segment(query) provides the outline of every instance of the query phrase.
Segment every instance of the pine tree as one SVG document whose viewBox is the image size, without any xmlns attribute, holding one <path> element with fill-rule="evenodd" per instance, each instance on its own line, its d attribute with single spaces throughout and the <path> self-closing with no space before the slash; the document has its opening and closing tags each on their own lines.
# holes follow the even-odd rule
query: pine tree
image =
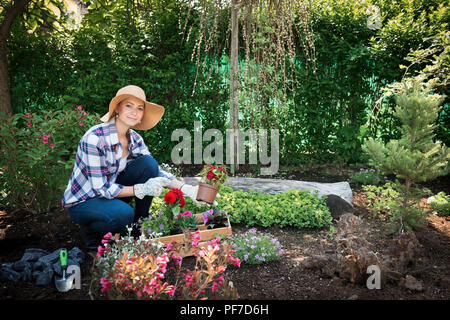
<svg viewBox="0 0 450 320">
<path fill-rule="evenodd" d="M 407 209 L 409 205 L 410 188 L 414 183 L 432 180 L 438 176 L 447 175 L 450 171 L 449 161 L 450 157 L 450 149 L 439 141 L 433 142 L 435 125 L 436 120 L 441 108 L 439 106 L 444 100 L 442 96 L 435 94 L 429 94 L 430 89 L 424 88 L 420 82 L 416 80 L 402 82 L 402 91 L 395 95 L 396 108 L 394 114 L 402 123 L 400 140 L 391 140 L 386 144 L 369 137 L 362 146 L 362 150 L 370 156 L 369 163 L 380 168 L 384 174 L 395 174 L 398 178 L 405 179 L 405 185 L 403 203 L 403 208 Z"/>
</svg>

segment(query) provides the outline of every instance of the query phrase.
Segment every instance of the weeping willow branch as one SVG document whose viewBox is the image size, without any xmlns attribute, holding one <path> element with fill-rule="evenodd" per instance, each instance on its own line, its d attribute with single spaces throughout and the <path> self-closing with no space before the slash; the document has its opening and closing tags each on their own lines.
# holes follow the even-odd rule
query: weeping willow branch
<svg viewBox="0 0 450 320">
<path fill-rule="evenodd" d="M 298 86 L 296 59 L 300 59 L 299 53 L 303 52 L 303 63 L 310 74 L 315 74 L 316 68 L 315 49 L 307 9 L 303 0 L 237 0 L 239 12 L 238 16 L 240 29 L 240 48 L 244 53 L 244 58 L 240 60 L 239 82 L 245 96 L 241 102 L 252 126 L 261 125 L 261 121 L 271 113 L 276 127 L 279 123 L 281 114 L 287 117 L 286 98 L 288 92 L 293 92 Z M 208 78 L 212 73 L 217 59 L 221 59 L 224 52 L 229 52 L 231 32 L 231 0 L 191 0 L 185 2 L 188 6 L 187 14 L 183 15 L 184 23 L 179 20 L 179 27 L 184 40 L 188 41 L 192 35 L 192 26 L 188 28 L 188 21 L 194 11 L 198 15 L 199 23 L 198 28 L 199 32 L 195 42 L 191 58 L 197 66 L 197 70 L 192 94 L 195 94 L 198 72 L 205 74 L 208 70 Z M 271 111 L 268 105 L 269 100 L 281 110 Z M 266 119 L 267 123 L 272 123 L 271 119 Z"/>
</svg>

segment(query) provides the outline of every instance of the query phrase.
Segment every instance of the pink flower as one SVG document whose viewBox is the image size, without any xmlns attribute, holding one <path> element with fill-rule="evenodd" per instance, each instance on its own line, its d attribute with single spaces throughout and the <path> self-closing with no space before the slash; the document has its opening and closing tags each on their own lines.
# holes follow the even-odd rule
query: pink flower
<svg viewBox="0 0 450 320">
<path fill-rule="evenodd" d="M 56 144 L 50 144 L 50 148 L 53 149 L 54 149 L 55 145 Z"/>
<path fill-rule="evenodd" d="M 82 110 L 82 106 L 80 105 L 78 105 L 77 108 L 78 110 Z"/>
<path fill-rule="evenodd" d="M 43 142 L 45 144 L 49 143 L 48 142 L 48 140 L 44 139 Z"/>
<path fill-rule="evenodd" d="M 27 122 L 27 126 L 30 127 L 31 126 L 31 122 Z"/>
<path fill-rule="evenodd" d="M 86 113 L 84 110 L 82 114 L 83 116 L 87 114 Z"/>
<path fill-rule="evenodd" d="M 102 286 L 101 292 L 102 290 L 102 292 L 106 292 L 110 287 L 111 286 L 111 282 L 107 279 L 106 278 L 102 278 L 101 277 L 100 282 Z"/>
<path fill-rule="evenodd" d="M 231 256 L 230 256 L 229 260 L 232 264 L 237 266 L 240 267 L 240 260 L 239 258 L 235 258 Z"/>
<path fill-rule="evenodd" d="M 103 255 L 106 250 L 106 249 L 101 246 L 99 246 L 98 249 L 97 256 L 99 257 Z"/>
<path fill-rule="evenodd" d="M 62 122 L 57 122 L 58 125 L 62 125 Z"/>
<path fill-rule="evenodd" d="M 216 290 L 218 289 L 221 287 L 215 282 L 213 282 L 212 288 L 212 292 L 218 291 Z"/>
<path fill-rule="evenodd" d="M 28 119 L 31 118 L 31 113 L 28 113 L 24 116 Z"/>
<path fill-rule="evenodd" d="M 166 291 L 166 293 L 173 296 L 175 291 L 175 289 L 173 285 L 169 285 L 171 286 L 167 286 Z"/>
<path fill-rule="evenodd" d="M 84 123 L 81 121 L 79 122 L 79 126 L 83 126 Z"/>
<path fill-rule="evenodd" d="M 187 217 L 191 216 L 193 214 L 189 211 L 187 211 L 181 214 L 182 216 Z"/>
<path fill-rule="evenodd" d="M 109 232 L 103 236 L 103 239 L 110 239 L 112 237 L 112 233 L 110 232 Z"/>
</svg>

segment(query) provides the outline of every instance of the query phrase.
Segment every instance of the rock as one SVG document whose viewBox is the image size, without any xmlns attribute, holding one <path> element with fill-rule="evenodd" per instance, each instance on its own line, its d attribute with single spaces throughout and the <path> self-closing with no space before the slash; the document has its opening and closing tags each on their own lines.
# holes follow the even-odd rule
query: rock
<svg viewBox="0 0 450 320">
<path fill-rule="evenodd" d="M 334 194 L 329 194 L 326 199 L 326 203 L 330 211 L 331 215 L 333 219 L 338 220 L 343 214 L 348 213 L 353 214 L 355 210 L 351 204 L 343 199 L 339 196 Z"/>
<path fill-rule="evenodd" d="M 355 294 L 353 295 L 346 300 L 358 300 L 359 298 L 359 296 Z"/>
<path fill-rule="evenodd" d="M 225 184 L 235 190 L 241 190 L 249 192 L 252 189 L 256 191 L 259 190 L 264 193 L 274 194 L 285 192 L 290 189 L 306 190 L 310 190 L 311 194 L 314 194 L 314 191 L 317 190 L 319 199 L 323 195 L 328 195 L 333 194 L 339 196 L 351 205 L 353 202 L 353 194 L 348 182 L 326 183 L 312 182 L 292 180 L 255 178 L 234 177 L 230 177 Z M 197 185 L 200 180 L 200 177 L 182 177 L 183 182 L 193 185 Z"/>
<path fill-rule="evenodd" d="M 423 282 L 417 279 L 410 275 L 406 275 L 406 277 L 400 279 L 399 285 L 406 288 L 410 290 L 417 291 L 423 291 Z"/>
</svg>

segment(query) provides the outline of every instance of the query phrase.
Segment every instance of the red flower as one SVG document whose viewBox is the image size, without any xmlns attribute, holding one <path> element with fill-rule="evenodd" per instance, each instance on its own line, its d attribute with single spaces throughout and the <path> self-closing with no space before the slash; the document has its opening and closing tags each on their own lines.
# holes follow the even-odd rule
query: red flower
<svg viewBox="0 0 450 320">
<path fill-rule="evenodd" d="M 172 192 L 176 195 L 177 199 L 182 199 L 183 197 L 183 193 L 180 189 L 176 188 L 174 188 L 170 191 Z"/>
<path fill-rule="evenodd" d="M 172 192 L 169 192 L 165 194 L 164 199 L 167 204 L 172 204 L 176 202 L 177 198 L 176 194 Z"/>
<path fill-rule="evenodd" d="M 181 198 L 180 203 L 180 208 L 183 208 L 185 205 L 185 199 L 183 198 Z"/>
<path fill-rule="evenodd" d="M 214 179 L 218 179 L 215 177 L 217 177 L 213 172 L 209 171 L 207 174 L 207 179 L 211 179 L 210 180 L 214 178 Z"/>
</svg>

